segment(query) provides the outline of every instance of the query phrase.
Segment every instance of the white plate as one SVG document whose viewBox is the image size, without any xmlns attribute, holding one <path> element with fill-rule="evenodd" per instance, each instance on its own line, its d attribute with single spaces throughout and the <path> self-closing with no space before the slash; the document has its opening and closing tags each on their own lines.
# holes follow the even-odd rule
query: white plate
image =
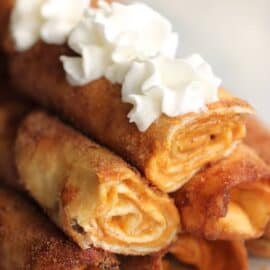
<svg viewBox="0 0 270 270">
<path fill-rule="evenodd" d="M 181 43 L 179 53 L 181 56 L 192 53 L 198 52 L 213 66 L 215 73 L 223 79 L 223 85 L 235 94 L 248 100 L 257 109 L 259 114 L 264 120 L 270 124 L 270 0 L 220 0 L 216 1 L 212 0 L 137 0 L 148 3 L 167 16 L 173 22 L 175 30 L 179 33 Z M 270 261 L 265 260 L 251 259 L 250 262 L 252 270 L 270 270 Z"/>
</svg>

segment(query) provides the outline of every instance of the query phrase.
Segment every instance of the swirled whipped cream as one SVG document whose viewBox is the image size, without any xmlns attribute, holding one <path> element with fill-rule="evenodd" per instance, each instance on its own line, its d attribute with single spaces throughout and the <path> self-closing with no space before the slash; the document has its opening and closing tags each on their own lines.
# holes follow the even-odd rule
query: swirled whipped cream
<svg viewBox="0 0 270 270">
<path fill-rule="evenodd" d="M 62 44 L 67 41 L 69 46 L 77 55 L 60 57 L 69 83 L 74 86 L 81 86 L 102 77 L 107 78 L 110 82 L 122 84 L 122 101 L 134 105 L 128 115 L 129 121 L 135 123 L 140 131 L 145 131 L 163 114 L 174 117 L 191 112 L 198 112 L 207 109 L 207 104 L 218 100 L 218 91 L 221 81 L 214 75 L 210 66 L 197 54 L 184 59 L 176 58 L 176 54 L 178 43 L 178 36 L 172 29 L 171 23 L 165 18 L 145 4 L 137 3 L 126 5 L 114 2 L 110 4 L 103 0 L 98 0 L 98 8 L 91 8 L 89 0 L 18 0 L 12 13 L 11 26 L 11 31 L 17 50 L 21 51 L 29 49 L 36 42 L 40 39 L 47 43 Z"/>
<path fill-rule="evenodd" d="M 95 9 L 90 8 L 84 13 L 84 17 L 71 34 L 68 41 L 69 46 L 79 55 L 76 57 L 61 57 L 64 67 L 67 73 L 69 82 L 73 85 L 82 85 L 104 76 L 112 82 L 122 83 L 127 72 L 134 60 L 146 60 L 161 55 L 171 57 L 175 56 L 178 43 L 178 38 L 177 34 L 173 32 L 171 23 L 154 10 L 142 3 L 136 3 L 128 5 L 117 3 L 109 4 L 103 1 L 99 1 L 99 8 Z"/>
<path fill-rule="evenodd" d="M 40 39 L 49 44 L 61 44 L 65 43 L 67 38 L 72 30 L 77 24 L 81 18 L 85 9 L 89 6 L 90 0 L 17 0 L 11 16 L 11 32 L 17 51 L 23 51 L 29 49 Z"/>
<path fill-rule="evenodd" d="M 159 57 L 152 60 L 134 62 L 131 68 L 127 74 L 123 84 L 122 95 L 122 101 L 133 104 L 133 108 L 128 115 L 130 122 L 134 122 L 141 132 L 146 131 L 154 121 L 164 114 L 170 117 L 174 117 L 191 112 L 199 112 L 206 109 L 206 104 L 214 102 L 218 100 L 218 88 L 221 82 L 214 74 L 210 66 L 198 55 L 193 55 L 185 59 L 174 59 Z"/>
</svg>

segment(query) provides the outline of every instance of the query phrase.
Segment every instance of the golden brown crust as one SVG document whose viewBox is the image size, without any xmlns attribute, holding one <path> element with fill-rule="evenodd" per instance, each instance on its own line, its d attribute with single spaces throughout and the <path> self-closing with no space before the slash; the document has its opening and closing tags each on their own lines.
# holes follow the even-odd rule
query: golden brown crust
<svg viewBox="0 0 270 270">
<path fill-rule="evenodd" d="M 178 240 L 172 245 L 170 249 L 170 253 L 174 255 L 178 260 L 182 262 L 192 266 L 199 270 L 208 270 L 212 269 L 217 270 L 248 270 L 248 262 L 247 253 L 243 242 L 237 241 L 207 241 L 201 238 L 186 234 L 179 236 Z"/>
<path fill-rule="evenodd" d="M 269 187 L 270 175 L 269 167 L 250 149 L 246 146 L 240 145 L 231 156 L 215 164 L 211 165 L 198 174 L 180 190 L 174 194 L 181 219 L 183 230 L 198 235 L 211 239 L 223 239 L 227 240 L 238 239 L 246 239 L 259 237 L 263 232 L 270 217 L 270 191 Z"/>
<path fill-rule="evenodd" d="M 241 139 L 244 135 L 241 120 L 232 116 L 253 112 L 250 106 L 245 102 L 225 94 L 221 93 L 221 101 L 210 105 L 209 112 L 197 114 L 191 113 L 181 117 L 171 118 L 163 116 L 157 121 L 144 133 L 139 132 L 136 126 L 128 122 L 127 115 L 131 108 L 130 104 L 124 104 L 121 100 L 120 94 L 121 86 L 112 84 L 104 79 L 98 80 L 82 87 L 71 87 L 65 78 L 65 73 L 59 60 L 60 55 L 68 55 L 72 54 L 69 49 L 64 46 L 52 46 L 40 42 L 28 51 L 21 53 L 16 53 L 12 48 L 12 42 L 8 41 L 6 46 L 9 53 L 9 59 L 11 78 L 17 89 L 37 102 L 59 113 L 83 131 L 111 149 L 140 169 L 155 185 L 166 191 L 172 191 L 177 189 L 209 161 L 220 159 L 232 146 L 234 142 Z M 192 132 L 195 126 L 204 126 L 200 124 L 212 118 L 212 125 L 219 127 L 217 131 L 220 139 L 216 144 L 222 147 L 217 152 L 214 146 L 210 156 L 207 152 L 193 154 L 198 157 L 191 160 L 200 160 L 199 164 L 195 164 L 180 176 L 174 178 L 169 172 L 173 171 L 180 164 L 183 157 L 175 157 L 172 144 L 176 141 L 180 149 L 187 148 L 189 144 L 194 144 Z M 211 129 L 207 129 L 201 132 L 206 136 L 205 143 L 197 143 L 196 149 L 210 148 L 207 138 L 213 137 L 217 134 L 209 134 Z M 177 134 L 172 136 L 176 129 L 180 131 L 186 130 L 185 140 L 177 140 Z M 190 166 L 183 166 L 177 170 L 178 175 Z M 180 182 L 167 187 L 166 182 Z M 183 154 L 185 159 L 191 159 Z M 221 127 L 226 127 L 223 131 Z M 207 159 L 208 155 L 211 160 Z"/>
<path fill-rule="evenodd" d="M 93 270 L 97 269 L 104 270 L 115 270 L 119 269 L 117 259 L 112 255 L 106 252 L 93 248 L 83 251 L 79 249 L 76 245 L 66 239 L 61 232 L 56 229 L 40 212 L 40 209 L 36 208 L 28 199 L 12 191 L 6 189 L 0 188 L 0 266 L 1 270 L 18 270 L 22 269 L 41 270 L 49 269 L 54 270 Z"/>
<path fill-rule="evenodd" d="M 28 115 L 19 129 L 16 145 L 16 162 L 20 178 L 25 188 L 47 212 L 52 219 L 71 237 L 84 249 L 90 244 L 118 253 L 128 255 L 144 255 L 158 251 L 170 244 L 179 229 L 179 217 L 178 212 L 172 200 L 165 194 L 149 186 L 145 179 L 140 176 L 137 171 L 132 168 L 120 158 L 65 125 L 55 118 L 41 112 L 35 112 Z"/>
</svg>

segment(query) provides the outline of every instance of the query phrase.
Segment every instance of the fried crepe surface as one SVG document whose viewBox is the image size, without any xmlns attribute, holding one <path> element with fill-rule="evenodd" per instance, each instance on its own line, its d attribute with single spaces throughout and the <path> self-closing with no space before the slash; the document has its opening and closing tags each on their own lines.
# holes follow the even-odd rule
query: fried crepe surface
<svg viewBox="0 0 270 270">
<path fill-rule="evenodd" d="M 192 113 L 174 118 L 162 116 L 145 132 L 140 132 L 134 124 L 129 123 L 127 115 L 132 106 L 121 101 L 121 86 L 112 84 L 104 79 L 95 81 L 82 87 L 73 87 L 68 84 L 59 57 L 63 55 L 72 55 L 71 51 L 64 46 L 58 46 L 48 45 L 40 42 L 28 51 L 15 53 L 10 37 L 7 37 L 5 43 L 6 50 L 9 54 L 9 69 L 13 83 L 17 89 L 37 102 L 59 113 L 79 128 L 102 144 L 110 148 L 138 168 L 150 180 L 163 191 L 169 192 L 177 190 L 186 182 L 200 169 L 210 161 L 217 160 L 230 153 L 236 143 L 245 136 L 245 127 L 242 121 L 243 114 L 254 112 L 248 104 L 220 91 L 220 101 L 209 105 L 207 111 L 199 113 Z"/>
<path fill-rule="evenodd" d="M 247 239 L 260 237 L 269 221 L 270 213 L 270 186 L 269 188 L 270 174 L 269 167 L 261 160 L 253 150 L 244 145 L 239 145 L 233 154 L 229 157 L 217 163 L 211 165 L 198 174 L 188 183 L 181 189 L 174 194 L 176 202 L 180 215 L 182 226 L 184 231 L 212 240 L 220 239 L 224 240 Z"/>
<path fill-rule="evenodd" d="M 83 248 L 87 248 L 91 244 L 116 253 L 132 255 L 142 255 L 158 251 L 167 246 L 175 236 L 179 228 L 179 219 L 178 212 L 172 200 L 165 194 L 150 186 L 137 172 L 121 159 L 55 119 L 41 112 L 37 112 L 29 115 L 25 120 L 19 130 L 16 145 L 16 162 L 20 178 L 25 188 L 46 211 L 55 222 Z"/>
<path fill-rule="evenodd" d="M 180 261 L 187 264 L 192 266 L 199 270 L 208 270 L 212 269 L 217 270 L 248 270 L 248 262 L 247 253 L 243 242 L 239 241 L 207 241 L 201 238 L 186 234 L 184 234 L 179 236 L 177 240 L 171 247 L 169 251 L 176 258 Z"/>
<path fill-rule="evenodd" d="M 29 200 L 13 191 L 0 187 L 0 270 L 22 270 L 20 269 L 42 270 L 48 269 L 53 270 L 104 270 L 106 269 L 115 270 L 119 269 L 119 263 L 115 256 L 101 250 L 93 248 L 86 250 L 81 250 L 74 244 L 65 238 L 61 232 L 56 229 L 54 225 L 49 222 L 49 220 L 42 215 L 40 209 L 36 208 Z"/>
<path fill-rule="evenodd" d="M 248 117 L 246 120 L 247 128 L 248 132 L 245 141 L 245 143 L 251 147 L 265 160 L 268 165 L 270 165 L 270 129 L 267 127 L 255 117 Z M 253 255 L 268 258 L 270 258 L 270 225 L 269 223 L 262 238 L 246 242 L 249 252 Z"/>
</svg>

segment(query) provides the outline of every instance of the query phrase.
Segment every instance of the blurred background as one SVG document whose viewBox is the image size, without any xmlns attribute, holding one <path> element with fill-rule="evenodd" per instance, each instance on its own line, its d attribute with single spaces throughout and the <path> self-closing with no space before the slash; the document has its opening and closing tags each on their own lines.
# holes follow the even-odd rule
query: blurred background
<svg viewBox="0 0 270 270">
<path fill-rule="evenodd" d="M 270 0 L 160 0 L 139 0 L 149 4 L 165 15 L 173 22 L 175 31 L 179 33 L 180 40 L 179 55 L 184 56 L 191 53 L 198 52 L 211 64 L 215 72 L 223 81 L 223 86 L 228 89 L 233 93 L 246 99 L 256 108 L 262 119 L 270 124 Z"/>
</svg>

